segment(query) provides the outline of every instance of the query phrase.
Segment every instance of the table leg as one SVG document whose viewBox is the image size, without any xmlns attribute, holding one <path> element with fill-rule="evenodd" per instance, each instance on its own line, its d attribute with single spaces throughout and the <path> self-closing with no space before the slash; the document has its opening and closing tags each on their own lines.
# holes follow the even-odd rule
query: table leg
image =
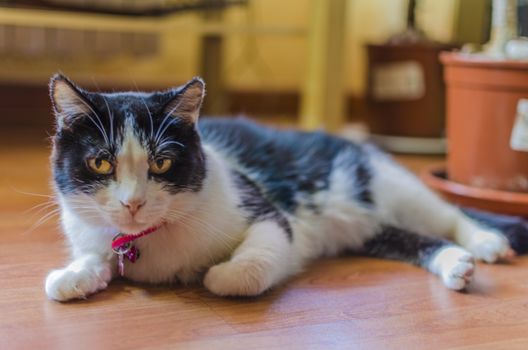
<svg viewBox="0 0 528 350">
<path fill-rule="evenodd" d="M 345 96 L 343 82 L 344 43 L 346 10 L 347 0 L 312 0 L 312 15 L 310 27 L 308 62 L 306 80 L 303 91 L 302 99 L 300 125 L 305 129 L 312 129 L 323 128 L 329 131 L 337 131 L 345 122 Z"/>
</svg>

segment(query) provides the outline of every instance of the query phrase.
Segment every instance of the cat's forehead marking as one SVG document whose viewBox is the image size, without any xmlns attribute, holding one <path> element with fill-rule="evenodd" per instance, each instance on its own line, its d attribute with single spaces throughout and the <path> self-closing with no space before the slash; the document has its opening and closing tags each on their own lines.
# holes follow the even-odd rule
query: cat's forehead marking
<svg viewBox="0 0 528 350">
<path fill-rule="evenodd" d="M 131 113 L 131 114 L 135 115 L 144 110 L 146 106 L 152 104 L 151 97 L 152 94 L 148 93 L 123 92 L 125 93 L 116 93 L 102 94 L 100 95 L 108 101 L 111 101 L 111 105 L 123 115 Z"/>
<path fill-rule="evenodd" d="M 138 178 L 147 173 L 148 167 L 148 153 L 142 144 L 135 130 L 134 122 L 132 118 L 127 118 L 124 125 L 124 135 L 121 147 L 119 152 L 117 155 L 117 166 L 116 171 L 118 179 L 131 178 Z"/>
</svg>

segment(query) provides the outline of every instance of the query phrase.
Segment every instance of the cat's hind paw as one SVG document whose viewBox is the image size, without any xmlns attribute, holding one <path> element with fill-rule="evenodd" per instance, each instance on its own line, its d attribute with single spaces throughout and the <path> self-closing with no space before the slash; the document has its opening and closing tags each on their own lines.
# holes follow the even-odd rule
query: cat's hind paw
<svg viewBox="0 0 528 350">
<path fill-rule="evenodd" d="M 515 254 L 511 248 L 509 243 L 505 236 L 497 232 L 480 229 L 472 234 L 471 238 L 466 248 L 473 254 L 475 258 L 488 263 L 494 263 L 501 260 L 506 260 L 512 258 Z"/>
<path fill-rule="evenodd" d="M 462 248 L 453 246 L 441 249 L 433 258 L 430 264 L 430 270 L 439 276 L 446 287 L 455 290 L 461 290 L 465 289 L 472 279 L 475 269 L 475 264 L 473 256 L 468 252 Z"/>
<path fill-rule="evenodd" d="M 111 278 L 112 274 L 109 267 L 104 266 L 97 269 L 86 269 L 75 271 L 67 268 L 58 270 L 54 270 L 49 273 L 46 279 L 45 286 L 46 295 L 51 299 L 59 301 L 66 301 L 74 299 L 82 299 L 96 292 L 106 288 Z"/>
</svg>

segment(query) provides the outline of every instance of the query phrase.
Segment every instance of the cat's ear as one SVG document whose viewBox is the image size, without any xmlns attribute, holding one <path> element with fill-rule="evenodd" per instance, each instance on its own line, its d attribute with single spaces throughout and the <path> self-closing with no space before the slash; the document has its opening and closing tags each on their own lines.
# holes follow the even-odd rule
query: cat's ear
<svg viewBox="0 0 528 350">
<path fill-rule="evenodd" d="M 77 87 L 74 83 L 64 76 L 60 74 L 55 74 L 50 80 L 49 87 L 49 91 L 52 104 L 58 125 L 61 128 L 70 124 L 80 116 L 89 115 L 92 111 L 89 103 L 85 98 L 81 89 Z"/>
<path fill-rule="evenodd" d="M 199 117 L 200 110 L 205 94 L 205 82 L 199 77 L 195 77 L 182 87 L 172 91 L 173 95 L 170 100 L 166 105 L 164 109 L 164 113 L 180 119 L 184 122 L 190 124 L 195 124 Z"/>
</svg>

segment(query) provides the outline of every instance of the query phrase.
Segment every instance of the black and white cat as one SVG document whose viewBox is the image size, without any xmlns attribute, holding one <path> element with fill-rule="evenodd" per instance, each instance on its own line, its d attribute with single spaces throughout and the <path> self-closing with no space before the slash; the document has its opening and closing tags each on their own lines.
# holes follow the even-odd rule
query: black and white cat
<svg viewBox="0 0 528 350">
<path fill-rule="evenodd" d="M 461 290 L 469 283 L 475 267 L 474 258 L 491 263 L 512 254 L 508 241 L 501 233 L 479 226 L 454 207 L 441 200 L 412 175 L 373 147 L 356 144 L 326 134 L 274 130 L 243 120 L 210 119 L 197 122 L 204 94 L 204 82 L 197 77 L 181 87 L 156 93 L 98 93 L 83 91 L 62 75 L 51 78 L 50 91 L 57 123 L 53 144 L 52 167 L 63 228 L 71 248 L 72 262 L 62 269 L 50 271 L 44 287 L 49 298 L 61 301 L 85 297 L 105 288 L 118 273 L 118 262 L 111 246 L 115 234 L 134 235 L 149 230 L 155 232 L 133 241 L 142 256 L 135 262 L 124 260 L 124 276 L 130 280 L 153 283 L 176 282 L 202 282 L 212 293 L 223 296 L 247 296 L 258 295 L 298 272 L 315 258 L 349 252 L 406 261 L 421 266 L 438 275 L 447 288 Z"/>
</svg>

